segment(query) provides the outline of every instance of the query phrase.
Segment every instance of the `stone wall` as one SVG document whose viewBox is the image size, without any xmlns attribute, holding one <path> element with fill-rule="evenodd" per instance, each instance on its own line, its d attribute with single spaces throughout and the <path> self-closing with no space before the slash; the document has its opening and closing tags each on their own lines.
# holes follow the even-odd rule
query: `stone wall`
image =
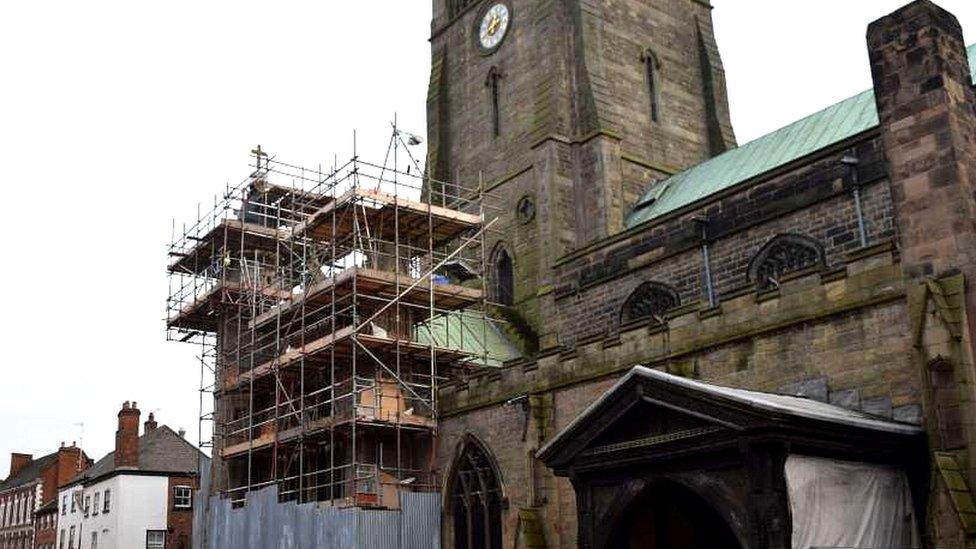
<svg viewBox="0 0 976 549">
<path fill-rule="evenodd" d="M 518 104 L 516 133 L 491 145 L 473 141 L 486 124 L 468 104 L 449 108 L 450 159 L 454 170 L 480 170 L 499 192 L 499 237 L 516 249 L 517 303 L 537 331 L 542 350 L 527 360 L 441 387 L 440 465 L 450 464 L 464 436 L 477 436 L 497 459 L 507 501 L 504 542 L 510 548 L 518 538 L 519 510 L 532 509 L 542 514 L 549 546 L 575 547 L 577 500 L 569 482 L 551 476 L 530 456 L 636 363 L 735 387 L 801 395 L 901 421 L 927 425 L 934 464 L 927 533 L 931 543 L 974 543 L 976 527 L 972 493 L 976 473 L 976 392 L 976 289 L 976 193 L 972 192 L 976 165 L 976 98 L 958 21 L 929 1 L 919 0 L 872 25 L 867 36 L 881 126 L 633 229 L 618 232 L 624 210 L 645 183 L 720 151 L 725 140 L 721 72 L 704 3 L 691 1 L 629 2 L 622 0 L 564 2 L 512 1 L 520 19 L 510 40 L 521 50 L 474 59 L 461 52 L 470 21 L 453 28 L 436 7 L 434 50 L 466 66 L 454 68 L 445 88 L 455 100 L 476 101 L 473 84 L 493 61 L 529 63 L 507 88 Z M 768 242 L 786 233 L 815 241 L 824 261 L 760 289 L 750 275 L 750 264 Z M 681 305 L 655 319 L 621 323 L 620 310 L 627 297 L 644 280 L 666 284 L 680 296 Z M 631 53 L 649 49 L 661 58 L 663 110 L 660 123 L 652 122 Z M 512 209 L 522 195 L 532 195 L 539 205 L 534 225 L 518 226 Z M 708 243 L 716 304 L 708 303 L 701 245 Z M 861 243 L 854 203 L 854 185 L 860 187 L 868 244 Z M 565 54 L 555 63 L 539 52 L 548 47 Z M 853 155 L 858 159 L 856 178 L 841 158 Z"/>
<path fill-rule="evenodd" d="M 929 445 L 941 476 L 948 494 L 934 491 L 928 534 L 935 543 L 946 543 L 967 536 L 968 546 L 976 546 L 976 509 L 970 489 L 976 484 L 976 337 L 976 221 L 976 95 L 961 27 L 955 17 L 928 0 L 919 0 L 871 24 L 866 35 L 879 115 L 906 278 L 915 283 L 911 312 L 902 322 L 915 335 L 917 368 L 924 376 Z M 947 521 L 945 500 L 950 499 L 956 515 Z"/>
<path fill-rule="evenodd" d="M 532 474 L 529 455 L 555 433 L 562 429 L 634 364 L 642 364 L 722 384 L 759 390 L 801 394 L 889 417 L 921 422 L 922 386 L 911 355 L 911 341 L 899 320 L 906 315 L 906 295 L 897 254 L 888 242 L 867 249 L 841 257 L 829 273 L 812 273 L 788 281 L 775 291 L 744 293 L 724 301 L 717 309 L 707 309 L 698 304 L 682 308 L 663 327 L 654 322 L 631 323 L 617 333 L 579 340 L 574 347 L 543 352 L 534 360 L 510 364 L 498 371 L 442 388 L 439 464 L 451 464 L 460 438 L 469 433 L 483 441 L 498 461 L 509 505 L 505 515 L 505 544 L 509 547 L 518 526 L 518 509 L 541 506 L 545 518 L 547 542 L 554 547 L 575 547 L 576 526 L 575 493 L 567 480 L 553 478 L 546 469 Z M 522 415 L 512 399 L 530 393 L 531 413 Z"/>
<path fill-rule="evenodd" d="M 602 246 L 567 256 L 557 268 L 552 314 L 559 319 L 556 341 L 565 346 L 602 332 L 610 333 L 618 328 L 621 306 L 636 286 L 645 281 L 659 282 L 677 290 L 684 305 L 707 301 L 700 225 L 693 219 L 706 218 L 712 280 L 718 299 L 754 289 L 747 273 L 750 262 L 771 239 L 782 234 L 808 235 L 823 247 L 827 271 L 843 263 L 847 254 L 861 247 L 850 172 L 839 160 L 852 152 L 860 159 L 859 180 L 862 187 L 862 209 L 869 244 L 890 241 L 895 235 L 889 185 L 885 181 L 880 139 L 869 135 L 857 141 L 842 143 L 809 162 L 758 182 L 749 183 L 692 211 L 680 212 L 630 231 Z"/>
<path fill-rule="evenodd" d="M 444 91 L 448 106 L 446 119 L 430 122 L 449 125 L 450 142 L 441 144 L 449 157 L 447 176 L 471 181 L 481 173 L 487 182 L 497 181 L 532 158 L 532 145 L 549 137 L 575 140 L 599 131 L 609 131 L 623 139 L 623 152 L 652 163 L 678 168 L 692 165 L 710 157 L 707 103 L 713 103 L 727 147 L 734 144 L 725 96 L 724 74 L 711 29 L 710 5 L 699 0 L 666 0 L 651 2 L 632 0 L 576 0 L 568 2 L 549 0 L 509 0 L 513 20 L 508 34 L 496 52 L 486 55 L 476 44 L 475 29 L 485 3 L 475 2 L 453 18 L 446 8 L 447 0 L 433 0 L 432 51 L 437 60 L 443 54 L 445 67 L 432 92 Z M 647 78 L 642 59 L 647 50 L 653 51 L 660 64 L 660 121 L 651 121 Z M 486 78 L 492 66 L 501 71 L 501 136 L 493 138 Z M 705 98 L 706 80 L 710 80 L 714 94 Z M 701 49 L 708 50 L 703 64 Z"/>
<path fill-rule="evenodd" d="M 494 233 L 514 251 L 517 310 L 536 331 L 542 327 L 539 297 L 551 288 L 551 270 L 555 259 L 597 238 L 619 231 L 630 208 L 650 182 L 703 160 L 734 143 L 725 95 L 725 77 L 711 27 L 710 5 L 702 0 L 661 0 L 653 2 L 634 0 L 507 0 L 513 19 L 508 34 L 496 52 L 486 54 L 476 44 L 475 27 L 487 3 L 471 2 L 456 15 L 449 12 L 446 0 L 434 0 L 432 31 L 432 69 L 428 99 L 429 166 L 434 177 L 474 189 L 480 182 L 492 193 L 490 215 L 499 217 Z M 643 59 L 649 50 L 659 59 L 659 120 L 651 120 L 649 87 Z M 493 135 L 487 75 L 494 69 L 499 75 L 500 135 Z M 516 220 L 515 207 L 524 196 L 534 201 L 537 213 L 531 221 Z"/>
</svg>

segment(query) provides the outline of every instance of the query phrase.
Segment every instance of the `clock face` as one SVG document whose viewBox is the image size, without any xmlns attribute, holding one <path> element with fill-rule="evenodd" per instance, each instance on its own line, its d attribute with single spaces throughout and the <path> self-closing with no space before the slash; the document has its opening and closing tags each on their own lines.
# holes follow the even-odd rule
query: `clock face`
<svg viewBox="0 0 976 549">
<path fill-rule="evenodd" d="M 479 41 L 481 46 L 486 50 L 493 50 L 500 44 L 508 29 L 510 22 L 510 9 L 504 4 L 498 3 L 491 6 L 485 13 L 481 21 L 479 29 Z"/>
</svg>

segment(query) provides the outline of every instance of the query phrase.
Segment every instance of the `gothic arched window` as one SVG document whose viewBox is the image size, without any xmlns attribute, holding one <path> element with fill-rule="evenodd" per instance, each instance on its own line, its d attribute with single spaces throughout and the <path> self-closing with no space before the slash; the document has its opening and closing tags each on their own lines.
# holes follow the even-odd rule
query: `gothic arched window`
<svg viewBox="0 0 976 549">
<path fill-rule="evenodd" d="M 626 300 L 621 311 L 621 324 L 645 318 L 661 318 L 667 311 L 680 305 L 680 299 L 676 291 L 665 285 L 654 282 L 644 282 L 637 287 Z"/>
<path fill-rule="evenodd" d="M 500 134 L 499 82 L 501 75 L 496 66 L 490 68 L 486 81 L 486 85 L 489 90 L 490 113 L 493 136 L 497 138 Z"/>
<path fill-rule="evenodd" d="M 652 50 L 648 49 L 642 53 L 642 59 L 644 66 L 645 75 L 648 92 L 651 118 L 653 122 L 658 122 L 660 118 L 660 84 L 659 80 L 660 64 L 657 57 Z"/>
<path fill-rule="evenodd" d="M 502 527 L 501 518 L 502 496 L 501 487 L 495 467 L 485 447 L 473 437 L 468 437 L 455 463 L 454 471 L 450 483 L 450 509 L 455 549 L 500 549 L 502 545 Z"/>
<path fill-rule="evenodd" d="M 490 299 L 495 302 L 502 305 L 510 306 L 514 304 L 514 271 L 513 262 L 511 257 L 504 245 L 500 244 L 495 247 L 491 257 L 492 273 L 492 278 L 490 282 Z"/>
<path fill-rule="evenodd" d="M 751 281 L 755 282 L 758 288 L 763 289 L 778 285 L 779 281 L 786 275 L 824 264 L 824 251 L 817 241 L 807 236 L 796 234 L 786 234 L 775 237 L 762 248 L 753 259 L 749 268 L 749 277 Z"/>
</svg>

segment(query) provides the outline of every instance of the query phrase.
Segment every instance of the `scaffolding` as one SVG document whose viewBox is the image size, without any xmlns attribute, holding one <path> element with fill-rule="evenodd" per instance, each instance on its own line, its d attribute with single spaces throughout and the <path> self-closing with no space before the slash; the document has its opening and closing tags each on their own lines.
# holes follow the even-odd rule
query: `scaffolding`
<svg viewBox="0 0 976 549">
<path fill-rule="evenodd" d="M 213 451 L 213 490 L 241 504 L 249 491 L 277 485 L 280 500 L 323 501 L 336 505 L 397 509 L 400 491 L 436 491 L 437 386 L 443 381 L 497 365 L 517 352 L 506 345 L 498 321 L 490 317 L 486 289 L 485 245 L 494 218 L 487 209 L 482 182 L 468 186 L 428 179 L 409 150 L 419 140 L 394 126 L 384 163 L 370 163 L 354 155 L 346 164 L 312 170 L 280 161 L 255 148 L 249 176 L 214 199 L 214 207 L 176 234 L 169 248 L 170 289 L 166 317 L 168 338 L 200 345 L 200 445 Z"/>
</svg>

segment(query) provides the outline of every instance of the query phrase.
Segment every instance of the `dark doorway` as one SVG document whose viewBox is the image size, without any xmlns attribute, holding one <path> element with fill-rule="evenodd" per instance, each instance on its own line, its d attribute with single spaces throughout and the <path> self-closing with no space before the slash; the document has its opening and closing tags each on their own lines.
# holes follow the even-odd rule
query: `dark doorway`
<svg viewBox="0 0 976 549">
<path fill-rule="evenodd" d="M 740 549 L 741 545 L 726 523 L 710 505 L 688 489 L 670 482 L 660 482 L 652 485 L 629 505 L 613 528 L 614 532 L 608 547 L 638 549 Z"/>
</svg>

